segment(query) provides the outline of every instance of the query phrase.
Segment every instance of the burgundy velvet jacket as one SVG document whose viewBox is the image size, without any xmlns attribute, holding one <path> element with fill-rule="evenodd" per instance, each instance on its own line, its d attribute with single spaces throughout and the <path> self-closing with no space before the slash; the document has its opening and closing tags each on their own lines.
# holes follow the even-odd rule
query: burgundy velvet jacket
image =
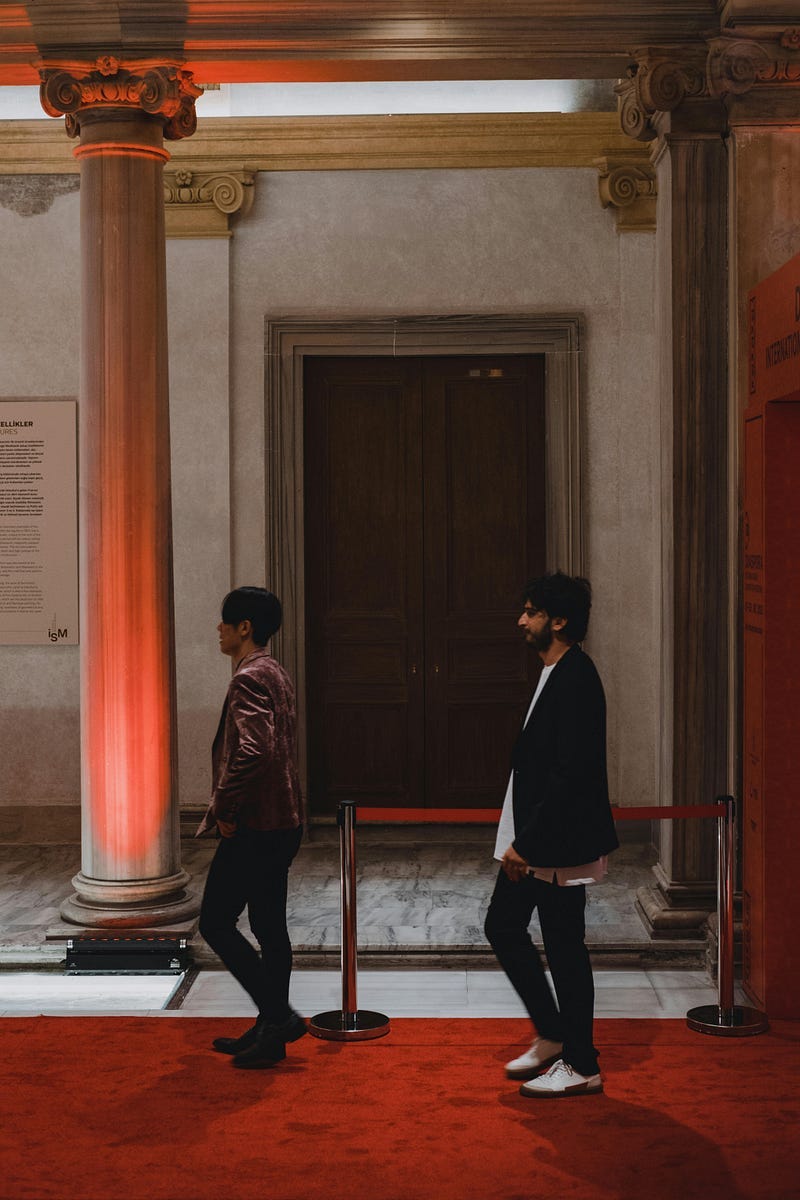
<svg viewBox="0 0 800 1200">
<path fill-rule="evenodd" d="M 195 836 L 215 831 L 217 819 L 258 830 L 284 830 L 298 827 L 302 821 L 302 800 L 296 761 L 296 712 L 293 686 L 287 674 L 265 648 L 259 648 L 240 662 L 230 682 L 212 749 L 212 800 Z"/>
</svg>

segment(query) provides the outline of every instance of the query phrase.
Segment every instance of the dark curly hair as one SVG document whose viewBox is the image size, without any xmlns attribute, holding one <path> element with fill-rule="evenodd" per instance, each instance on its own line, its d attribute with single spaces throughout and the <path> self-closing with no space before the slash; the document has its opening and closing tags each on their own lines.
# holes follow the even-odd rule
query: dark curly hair
<svg viewBox="0 0 800 1200">
<path fill-rule="evenodd" d="M 566 618 L 566 623 L 560 635 L 571 643 L 583 641 L 587 631 L 591 606 L 591 585 L 586 578 L 569 576 L 557 570 L 532 580 L 524 588 L 523 599 L 539 611 L 546 613 L 549 618 Z"/>
</svg>

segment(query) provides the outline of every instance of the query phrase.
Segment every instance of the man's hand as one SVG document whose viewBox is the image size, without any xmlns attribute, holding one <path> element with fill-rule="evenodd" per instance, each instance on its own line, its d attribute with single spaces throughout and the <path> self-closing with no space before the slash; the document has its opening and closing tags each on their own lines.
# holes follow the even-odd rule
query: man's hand
<svg viewBox="0 0 800 1200">
<path fill-rule="evenodd" d="M 222 837 L 227 838 L 233 837 L 236 832 L 236 822 L 229 822 L 217 819 L 217 827 Z"/>
<path fill-rule="evenodd" d="M 512 845 L 506 851 L 501 862 L 502 867 L 509 879 L 513 882 L 523 879 L 527 875 L 529 865 L 526 860 L 519 855 Z"/>
</svg>

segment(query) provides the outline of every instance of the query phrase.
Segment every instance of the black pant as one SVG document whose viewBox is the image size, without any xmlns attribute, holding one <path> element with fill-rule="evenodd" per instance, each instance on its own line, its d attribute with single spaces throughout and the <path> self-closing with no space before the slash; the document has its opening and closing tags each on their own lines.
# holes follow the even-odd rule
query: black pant
<svg viewBox="0 0 800 1200">
<path fill-rule="evenodd" d="M 585 885 L 563 886 L 537 879 L 531 874 L 514 883 L 500 869 L 485 923 L 486 936 L 507 976 L 522 1000 L 540 1036 L 563 1044 L 563 1059 L 581 1074 L 592 1075 L 598 1071 L 597 1053 L 592 1040 L 594 989 L 591 964 L 584 940 Z M 527 931 L 534 908 L 538 908 L 546 958 L 551 972 L 557 1003 L 548 984 L 540 957 Z"/>
<path fill-rule="evenodd" d="M 290 1014 L 288 995 L 292 961 L 292 950 L 286 923 L 288 872 L 302 840 L 301 828 L 288 830 L 264 831 L 240 829 L 231 838 L 221 838 L 209 869 L 200 914 L 200 933 L 256 1004 L 260 1017 L 270 1023 L 282 1023 Z M 237 922 L 246 906 L 250 927 L 261 949 L 260 956 L 238 929 Z"/>
</svg>

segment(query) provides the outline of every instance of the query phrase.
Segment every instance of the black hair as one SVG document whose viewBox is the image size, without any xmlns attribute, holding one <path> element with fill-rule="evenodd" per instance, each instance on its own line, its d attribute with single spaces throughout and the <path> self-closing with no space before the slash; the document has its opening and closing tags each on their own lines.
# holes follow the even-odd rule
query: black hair
<svg viewBox="0 0 800 1200">
<path fill-rule="evenodd" d="M 233 590 L 223 599 L 221 615 L 223 623 L 235 626 L 245 620 L 250 620 L 252 628 L 252 637 L 255 644 L 263 647 L 280 627 L 282 620 L 282 606 L 277 597 L 268 590 L 257 587 L 245 586 Z"/>
<path fill-rule="evenodd" d="M 591 585 L 586 578 L 569 576 L 559 571 L 530 580 L 524 590 L 523 598 L 538 610 L 546 613 L 549 618 L 566 618 L 566 623 L 559 635 L 571 643 L 583 641 L 587 631 L 591 606 Z"/>
</svg>

